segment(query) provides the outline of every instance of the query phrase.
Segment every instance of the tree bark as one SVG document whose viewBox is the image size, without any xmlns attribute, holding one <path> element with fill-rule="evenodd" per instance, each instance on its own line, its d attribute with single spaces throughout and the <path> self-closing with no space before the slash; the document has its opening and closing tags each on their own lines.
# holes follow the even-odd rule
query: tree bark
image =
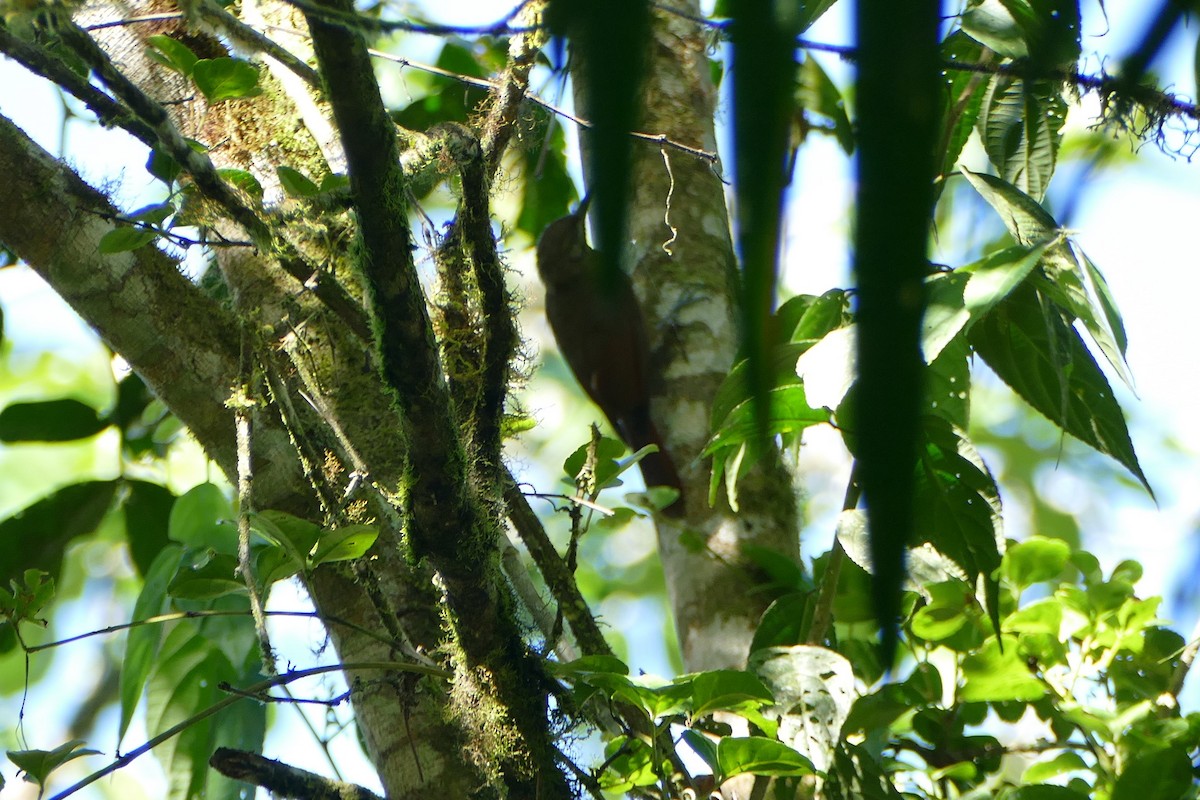
<svg viewBox="0 0 1200 800">
<path fill-rule="evenodd" d="M 747 557 L 747 547 L 767 548 L 793 560 L 799 559 L 797 506 L 790 476 L 777 460 L 765 462 L 740 479 L 736 514 L 721 495 L 711 507 L 708 502 L 710 463 L 700 455 L 710 435 L 709 411 L 716 392 L 735 360 L 738 336 L 734 290 L 738 276 L 720 166 L 676 149 L 638 140 L 633 153 L 634 194 L 630 204 L 629 233 L 634 278 L 652 343 L 653 363 L 661 377 L 653 402 L 653 415 L 684 480 L 686 518 L 657 517 L 658 541 L 674 616 L 687 670 L 744 667 L 753 632 L 768 600 L 764 593 L 751 591 L 761 577 Z M 653 35 L 643 87 L 644 107 L 641 131 L 712 153 L 717 151 L 714 124 L 718 95 L 711 81 L 705 30 L 685 15 L 701 16 L 697 2 L 679 4 L 682 14 L 653 11 Z M 589 103 L 581 81 L 575 80 L 575 99 L 585 119 Z M 586 150 L 586 130 L 580 139 Z"/>
</svg>

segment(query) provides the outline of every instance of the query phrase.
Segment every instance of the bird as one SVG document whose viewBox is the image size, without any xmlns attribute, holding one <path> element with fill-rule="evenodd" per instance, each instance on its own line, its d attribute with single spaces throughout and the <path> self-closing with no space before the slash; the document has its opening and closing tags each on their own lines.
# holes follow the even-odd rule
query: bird
<svg viewBox="0 0 1200 800">
<path fill-rule="evenodd" d="M 586 241 L 585 221 L 589 198 L 585 197 L 575 212 L 549 223 L 537 243 L 537 270 L 546 290 L 545 312 L 559 350 L 582 388 L 603 412 L 626 445 L 635 452 L 648 444 L 656 445 L 659 452 L 646 455 L 639 463 L 646 486 L 667 486 L 678 490 L 680 496 L 663 511 L 672 516 L 683 515 L 682 483 L 677 470 L 650 415 L 650 352 L 643 315 L 629 276 L 618 269 L 616 276 L 603 275 L 601 257 Z"/>
</svg>

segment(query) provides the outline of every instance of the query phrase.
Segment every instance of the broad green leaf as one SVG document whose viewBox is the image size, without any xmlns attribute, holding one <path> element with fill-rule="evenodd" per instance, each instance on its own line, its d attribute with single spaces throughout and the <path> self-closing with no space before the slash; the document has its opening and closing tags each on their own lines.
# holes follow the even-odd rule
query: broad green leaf
<svg viewBox="0 0 1200 800">
<path fill-rule="evenodd" d="M 286 550 L 282 547 L 272 544 L 255 548 L 253 567 L 257 578 L 261 586 L 268 587 L 274 583 L 292 577 L 305 568 L 305 563 L 295 558 Z"/>
<path fill-rule="evenodd" d="M 1011 585 L 1019 592 L 1038 582 L 1049 580 L 1059 575 L 1066 566 L 1070 548 L 1064 541 L 1037 536 L 1033 536 L 1010 547 L 1004 555 L 1003 574 Z"/>
<path fill-rule="evenodd" d="M 286 552 L 291 560 L 299 567 L 308 564 L 322 534 L 322 530 L 319 525 L 279 510 L 265 510 L 260 512 L 252 513 L 250 521 L 252 529 Z"/>
<path fill-rule="evenodd" d="M 960 23 L 963 31 L 982 44 L 1003 56 L 1011 58 L 1019 58 L 1029 55 L 1024 32 L 1005 3 L 1000 0 L 975 0 L 961 16 Z"/>
<path fill-rule="evenodd" d="M 1000 566 L 1003 537 L 999 494 L 994 481 L 980 457 L 963 434 L 938 417 L 927 416 L 922 427 L 923 439 L 919 453 L 915 489 L 915 517 L 914 542 L 926 542 L 961 568 L 972 585 L 982 577 L 988 614 L 998 629 L 998 585 L 995 570 Z"/>
<path fill-rule="evenodd" d="M 285 192 L 291 197 L 300 198 L 312 197 L 320 193 L 319 187 L 308 177 L 294 168 L 284 165 L 278 165 L 275 170 Z"/>
<path fill-rule="evenodd" d="M 192 78 L 209 103 L 214 104 L 224 100 L 249 97 L 261 94 L 261 89 L 258 84 L 258 70 L 251 64 L 243 60 L 226 57 L 212 59 L 200 59 L 192 67 Z"/>
<path fill-rule="evenodd" d="M 785 646 L 802 643 L 810 629 L 815 592 L 791 592 L 773 601 L 763 614 L 755 630 L 750 649 L 751 654 L 760 649 Z"/>
<path fill-rule="evenodd" d="M 133 251 L 138 249 L 154 241 L 159 235 L 157 231 L 149 228 L 137 226 L 120 226 L 108 232 L 101 237 L 98 245 L 99 253 L 107 255 Z"/>
<path fill-rule="evenodd" d="M 245 677 L 230 662 L 218 646 L 188 620 L 175 625 L 167 635 L 150 678 L 146 716 L 148 733 L 153 736 L 189 719 L 227 695 L 219 688 L 221 683 L 236 684 Z M 200 796 L 215 800 L 232 800 L 237 794 L 224 794 L 219 797 L 206 786 L 209 774 L 208 759 L 217 746 L 247 747 L 256 751 L 260 747 L 265 721 L 265 706 L 246 700 L 238 710 L 228 709 L 208 718 L 196 721 L 176 736 L 166 740 L 153 751 L 167 775 L 170 800 L 180 800 Z"/>
<path fill-rule="evenodd" d="M 0 587 L 32 568 L 42 569 L 52 577 L 58 577 L 65 549 L 74 539 L 94 533 L 109 510 L 118 481 L 90 481 L 67 486 L 29 506 L 0 523 L 0 540 L 5 544 L 0 550 Z"/>
<path fill-rule="evenodd" d="M 1049 784 L 1036 784 L 1034 785 L 1022 785 L 1006 796 L 1006 800 L 1088 800 L 1093 796 L 1090 792 L 1082 793 L 1071 788 L 1064 786 Z"/>
<path fill-rule="evenodd" d="M 973 588 L 964 582 L 958 580 L 926 585 L 924 589 L 928 595 L 928 601 L 917 610 L 911 621 L 911 627 L 914 635 L 931 642 L 938 642 L 948 638 L 959 631 L 969 621 L 970 613 L 975 601 Z"/>
<path fill-rule="evenodd" d="M 795 776 L 812 774 L 815 770 L 811 761 L 793 749 L 776 740 L 763 737 L 743 737 L 725 736 L 717 741 L 717 759 L 722 780 L 744 773 L 767 776 Z"/>
<path fill-rule="evenodd" d="M 218 169 L 218 174 L 226 181 L 256 200 L 261 200 L 263 193 L 263 189 L 257 178 L 249 171 L 233 168 Z"/>
<path fill-rule="evenodd" d="M 944 176 L 952 173 L 965 146 L 975 128 L 983 98 L 986 76 L 966 70 L 948 69 L 944 71 L 944 90 L 942 104 L 942 135 L 946 150 L 941 157 L 940 175 Z M 941 47 L 943 61 L 962 64 L 974 64 L 981 62 L 983 51 L 979 44 L 961 31 L 956 31 L 944 40 Z"/>
<path fill-rule="evenodd" d="M 1035 275 L 1033 281 L 1040 294 L 1053 301 L 1071 318 L 1081 321 L 1091 337 L 1123 382 L 1132 389 L 1132 379 L 1124 356 L 1127 344 L 1123 323 L 1107 284 L 1100 272 L 1081 250 L 1065 242 L 1052 248 L 1043 262 L 1043 274 Z"/>
<path fill-rule="evenodd" d="M 814 344 L 835 330 L 849 324 L 849 298 L 845 289 L 832 289 L 817 297 L 812 298 L 799 317 L 788 338 L 793 342 Z M 790 301 L 779 308 L 776 316 L 781 316 Z"/>
<path fill-rule="evenodd" d="M 1001 177 L 1035 199 L 1043 197 L 1055 167 L 1067 105 L 1061 94 L 1061 84 L 1056 81 L 1030 81 L 1009 75 L 999 74 L 992 76 L 982 102 L 977 123 L 986 152 Z"/>
<path fill-rule="evenodd" d="M 1008 636 L 1002 652 L 996 637 L 990 637 L 978 652 L 969 654 L 964 658 L 961 669 L 963 682 L 957 693 L 958 702 L 1035 701 L 1046 695 L 1047 688 L 1030 670 L 1018 651 L 1015 640 Z"/>
<path fill-rule="evenodd" d="M 238 563 L 236 557 L 218 553 L 209 558 L 203 558 L 200 563 L 193 565 L 183 564 L 169 584 L 168 592 L 172 597 L 183 600 L 209 600 L 230 594 L 246 592 L 246 586 L 237 574 Z"/>
<path fill-rule="evenodd" d="M 847 155 L 853 154 L 854 140 L 853 129 L 847 114 L 844 100 L 840 91 L 813 55 L 809 54 L 801 62 L 799 66 L 795 91 L 795 102 L 800 112 L 809 111 L 827 119 L 830 127 L 826 128 L 820 127 L 815 129 L 829 133 L 834 137 Z"/>
<path fill-rule="evenodd" d="M 771 704 L 774 700 L 770 691 L 759 678 L 748 672 L 736 670 L 715 670 L 697 674 L 692 678 L 693 715 L 697 717 L 707 716 L 716 711 L 725 710 L 736 710 L 747 706 L 756 708 Z"/>
<path fill-rule="evenodd" d="M 602 789 L 612 793 L 626 793 L 638 787 L 651 786 L 658 782 L 658 766 L 655 762 L 656 752 L 645 742 L 636 738 L 619 735 L 609 740 L 604 747 L 606 769 L 599 777 L 598 781 Z"/>
<path fill-rule="evenodd" d="M 1022 777 L 1022 784 L 1037 784 L 1057 777 L 1065 773 L 1076 771 L 1087 771 L 1091 769 L 1079 754 L 1068 750 L 1043 759 L 1029 766 L 1025 771 Z"/>
<path fill-rule="evenodd" d="M 7 751 L 8 759 L 25 773 L 28 780 L 37 784 L 44 789 L 47 778 L 56 769 L 70 761 L 81 757 L 101 753 L 93 749 L 80 749 L 86 742 L 81 739 L 74 739 L 50 751 L 36 750 Z"/>
<path fill-rule="evenodd" d="M 958 337 L 929 364 L 924 387 L 926 412 L 943 418 L 953 426 L 963 429 L 969 428 L 970 376 L 970 349 L 964 337 Z"/>
<path fill-rule="evenodd" d="M 139 480 L 126 480 L 124 485 L 127 491 L 122 505 L 125 517 L 125 531 L 132 561 L 140 574 L 146 575 L 159 554 L 169 541 L 168 533 L 170 513 L 176 499 L 169 489 L 158 484 Z"/>
<path fill-rule="evenodd" d="M 714 774 L 719 770 L 719 762 L 717 756 L 717 742 L 692 729 L 684 729 L 681 734 L 682 739 L 705 763 Z"/>
<path fill-rule="evenodd" d="M 970 337 L 975 350 L 1010 387 L 1036 410 L 1067 432 L 1100 452 L 1110 455 L 1129 470 L 1153 496 L 1152 491 L 1140 467 L 1120 408 L 1106 379 L 1076 330 L 1065 323 L 1055 311 L 1045 309 L 1031 287 L 1021 287 L 971 330 Z"/>
<path fill-rule="evenodd" d="M 612 656 L 595 655 L 593 656 L 585 656 L 566 663 L 554 662 L 548 662 L 546 666 L 554 674 L 567 677 L 597 673 L 609 673 L 624 676 L 629 675 L 629 667 L 619 659 Z"/>
<path fill-rule="evenodd" d="M 1017 246 L 992 253 L 980 260 L 950 272 L 937 273 L 927 279 L 928 295 L 928 307 L 923 322 L 923 351 L 927 364 L 936 359 L 944 347 L 960 333 L 967 330 L 1030 276 L 1050 245 L 1057 241 L 1056 237 L 1033 246 Z"/>
<path fill-rule="evenodd" d="M 331 531 L 323 531 L 313 549 L 309 562 L 312 568 L 325 563 L 357 559 L 363 556 L 374 543 L 380 533 L 377 526 L 358 524 L 345 526 Z"/>
<path fill-rule="evenodd" d="M 1042 634 L 1058 637 L 1062 628 L 1063 616 L 1063 609 L 1061 604 L 1053 598 L 1043 598 L 1008 615 L 1003 622 L 1004 632 Z"/>
<path fill-rule="evenodd" d="M 159 150 L 153 150 L 147 160 L 146 169 L 151 175 L 169 185 L 173 183 L 182 171 L 181 166 L 173 157 Z"/>
<path fill-rule="evenodd" d="M 1180 800 L 1192 796 L 1193 776 L 1192 762 L 1187 747 L 1175 746 L 1139 751 L 1136 756 L 1125 761 L 1123 770 L 1116 780 L 1111 796 L 1111 800 L 1145 800 L 1148 796 L 1158 800 Z"/>
<path fill-rule="evenodd" d="M 194 67 L 199 59 L 188 46 L 176 39 L 169 36 L 160 34 L 147 37 L 146 41 L 148 45 L 147 54 L 157 62 L 187 77 L 191 75 Z"/>
<path fill-rule="evenodd" d="M 1035 200 L 1010 183 L 1000 178 L 982 173 L 975 173 L 964 167 L 960 167 L 961 173 L 983 198 L 999 215 L 1009 232 L 1019 244 L 1031 247 L 1055 237 L 1059 226 L 1052 216 Z"/>
<path fill-rule="evenodd" d="M 157 655 L 163 636 L 164 625 L 156 624 L 134 625 L 128 632 L 120 676 L 120 720 L 118 736 L 122 740 L 127 730 Z M 142 589 L 134 606 L 132 618 L 135 622 L 165 613 L 171 607 L 166 588 L 181 565 L 182 547 L 170 544 L 160 552 L 146 573 Z"/>
<path fill-rule="evenodd" d="M 92 406 L 72 398 L 64 398 L 50 401 L 12 403 L 0 411 L 0 442 L 10 443 L 36 441 L 51 442 L 62 442 L 90 438 L 108 427 L 110 422 L 101 416 Z"/>
<path fill-rule="evenodd" d="M 775 707 L 763 711 L 763 716 L 778 722 L 777 738 L 811 761 L 817 771 L 825 772 L 832 762 L 834 750 L 841 737 L 841 731 L 856 696 L 854 670 L 846 657 L 828 648 L 806 645 L 759 649 L 752 654 L 749 665 L 768 687 L 775 700 Z"/>
<path fill-rule="evenodd" d="M 595 480 L 597 488 L 601 489 L 612 486 L 622 486 L 619 476 L 627 468 L 620 460 L 627 452 L 625 445 L 618 440 L 607 437 L 601 437 L 596 447 Z M 564 473 L 569 483 L 573 484 L 585 465 L 589 444 L 583 444 L 566 458 L 563 465 Z"/>
<path fill-rule="evenodd" d="M 236 555 L 238 551 L 238 536 L 232 507 L 222 490 L 212 483 L 204 483 L 194 487 L 177 499 L 171 511 L 168 527 L 170 539 L 191 548 L 202 550 L 209 549 L 225 555 Z"/>
</svg>

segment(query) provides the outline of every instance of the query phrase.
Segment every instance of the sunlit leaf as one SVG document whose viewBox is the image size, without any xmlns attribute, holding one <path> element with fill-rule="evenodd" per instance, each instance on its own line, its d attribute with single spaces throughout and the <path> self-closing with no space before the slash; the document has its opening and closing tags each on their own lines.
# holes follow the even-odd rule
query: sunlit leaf
<svg viewBox="0 0 1200 800">
<path fill-rule="evenodd" d="M 1057 313 L 1044 307 L 1032 288 L 1023 287 L 1015 292 L 970 332 L 971 342 L 976 351 L 1001 378 L 1035 409 L 1067 432 L 1099 451 L 1111 456 L 1124 466 L 1152 493 L 1135 453 L 1122 412 L 1106 379 L 1076 330 L 1065 323 Z"/>
<path fill-rule="evenodd" d="M 192 67 L 192 78 L 209 103 L 214 104 L 224 100 L 249 97 L 261 94 L 262 90 L 258 84 L 259 77 L 257 69 L 247 61 L 226 57 L 211 59 L 200 59 Z"/>
<path fill-rule="evenodd" d="M 1033 701 L 1042 698 L 1047 692 L 1046 685 L 1032 673 L 1018 651 L 1015 641 L 1008 637 L 1002 652 L 997 638 L 991 637 L 979 651 L 968 655 L 962 663 L 963 682 L 957 693 L 957 702 L 991 702 L 1012 700 Z"/>
</svg>

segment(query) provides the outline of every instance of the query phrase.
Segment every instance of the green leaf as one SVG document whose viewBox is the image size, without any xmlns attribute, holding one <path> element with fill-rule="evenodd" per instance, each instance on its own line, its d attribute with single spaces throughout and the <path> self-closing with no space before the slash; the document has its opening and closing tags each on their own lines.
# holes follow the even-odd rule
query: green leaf
<svg viewBox="0 0 1200 800">
<path fill-rule="evenodd" d="M 693 717 L 704 717 L 721 710 L 735 710 L 747 706 L 755 708 L 771 704 L 774 700 L 772 694 L 759 678 L 748 672 L 733 670 L 715 670 L 696 674 L 692 680 L 693 704 Z"/>
<path fill-rule="evenodd" d="M 760 649 L 798 644 L 804 641 L 811 625 L 815 592 L 791 592 L 773 601 L 763 614 L 755 631 L 750 650 L 751 654 Z"/>
<path fill-rule="evenodd" d="M 146 575 L 159 554 L 169 541 L 168 533 L 170 513 L 176 499 L 169 489 L 158 484 L 139 480 L 126 480 L 124 485 L 128 492 L 123 501 L 123 508 L 125 516 L 125 532 L 132 560 L 140 575 Z"/>
<path fill-rule="evenodd" d="M 258 70 L 251 64 L 242 60 L 226 57 L 212 59 L 201 59 L 193 65 L 192 78 L 209 103 L 214 104 L 223 100 L 249 97 L 261 94 L 261 89 L 258 85 Z"/>
<path fill-rule="evenodd" d="M 1022 784 L 1037 784 L 1057 777 L 1065 773 L 1077 771 L 1089 771 L 1089 767 L 1080 755 L 1072 751 L 1063 751 L 1029 766 L 1022 777 Z"/>
<path fill-rule="evenodd" d="M 171 511 L 168 526 L 169 538 L 190 548 L 201 550 L 209 549 L 225 555 L 236 555 L 238 551 L 238 533 L 233 523 L 234 513 L 231 505 L 222 490 L 212 483 L 204 483 L 194 487 L 177 499 Z"/>
<path fill-rule="evenodd" d="M 209 600 L 231 594 L 246 592 L 246 585 L 237 577 L 238 561 L 233 555 L 216 554 L 209 558 L 201 558 L 198 564 L 181 566 L 177 573 L 169 583 L 168 592 L 172 597 L 183 600 Z"/>
<path fill-rule="evenodd" d="M 319 525 L 282 511 L 274 510 L 267 510 L 260 512 L 252 513 L 250 520 L 252 530 L 260 534 L 273 543 L 283 548 L 300 563 L 305 563 L 315 548 L 322 533 Z"/>
<path fill-rule="evenodd" d="M 1033 536 L 1010 547 L 1004 555 L 1003 574 L 1011 585 L 1019 592 L 1036 583 L 1049 580 L 1059 575 L 1066 566 L 1071 549 L 1064 541 L 1037 536 Z"/>
<path fill-rule="evenodd" d="M 218 174 L 226 181 L 256 200 L 261 200 L 264 192 L 260 183 L 256 177 L 248 171 L 234 168 L 224 168 L 218 170 Z"/>
<path fill-rule="evenodd" d="M 998 74 L 991 77 L 983 99 L 977 124 L 987 155 L 1001 177 L 1035 199 L 1043 197 L 1054 170 L 1068 105 L 1061 95 L 1061 82 L 1047 80 L 1031 82 L 1011 75 Z"/>
<path fill-rule="evenodd" d="M 145 624 L 132 627 L 128 632 L 120 676 L 120 699 L 121 713 L 118 737 L 123 740 L 152 668 L 156 660 L 164 629 L 163 624 Z M 143 586 L 133 609 L 132 620 L 137 621 L 147 619 L 167 612 L 171 606 L 166 588 L 181 565 L 183 550 L 179 545 L 170 545 L 162 550 L 146 572 Z"/>
<path fill-rule="evenodd" d="M 357 559 L 366 554 L 378 537 L 379 531 L 376 526 L 361 524 L 344 526 L 331 531 L 323 531 L 313 549 L 309 562 L 312 569 L 324 563 Z"/>
<path fill-rule="evenodd" d="M 65 398 L 56 400 L 14 403 L 0 411 L 0 441 L 10 443 L 34 441 L 51 442 L 63 442 L 90 438 L 107 428 L 110 423 L 91 406 L 75 399 Z"/>
<path fill-rule="evenodd" d="M 66 548 L 75 539 L 94 532 L 108 511 L 118 483 L 114 481 L 91 481 L 67 486 L 42 499 L 0 523 L 0 540 L 5 544 L 0 550 L 0 587 L 34 567 L 43 570 L 52 577 L 58 576 Z"/>
<path fill-rule="evenodd" d="M 991 636 L 979 650 L 966 656 L 962 664 L 963 683 L 958 692 L 958 702 L 1036 701 L 1046 694 L 1046 686 L 1031 673 L 1028 666 L 1018 652 L 1015 640 L 1009 637 L 1002 653 L 997 639 Z"/>
<path fill-rule="evenodd" d="M 926 585 L 922 588 L 929 596 L 926 603 L 917 610 L 911 621 L 911 628 L 914 635 L 930 642 L 937 642 L 948 638 L 959 631 L 969 621 L 970 615 L 969 611 L 974 605 L 974 592 L 968 584 L 957 580 Z"/>
<path fill-rule="evenodd" d="M 1153 497 L 1153 492 L 1139 464 L 1120 408 L 1107 381 L 1077 331 L 1052 310 L 1046 310 L 1031 287 L 1021 287 L 971 330 L 970 339 L 975 350 L 1010 387 L 1036 410 L 1068 433 L 1097 450 L 1113 457 L 1134 475 Z"/>
<path fill-rule="evenodd" d="M 1049 249 L 1043 264 L 1043 272 L 1034 276 L 1033 282 L 1041 295 L 1054 302 L 1071 319 L 1081 321 L 1091 337 L 1123 382 L 1132 389 L 1132 380 L 1125 358 L 1127 343 L 1123 323 L 1107 284 L 1097 268 L 1081 251 L 1066 242 Z"/>
<path fill-rule="evenodd" d="M 844 100 L 840 91 L 820 65 L 816 58 L 809 54 L 800 62 L 795 89 L 795 100 L 798 110 L 811 112 L 826 118 L 830 122 L 831 128 L 816 128 L 834 136 L 844 152 L 848 155 L 852 154 L 854 149 L 854 140 L 853 129 L 847 114 Z"/>
<path fill-rule="evenodd" d="M 1001 0 L 975 0 L 960 18 L 961 29 L 980 43 L 1002 55 L 1011 58 L 1020 58 L 1028 55 L 1024 32 L 1011 12 Z"/>
<path fill-rule="evenodd" d="M 1093 795 L 1089 792 L 1085 794 L 1064 786 L 1045 784 L 1020 786 L 1011 793 L 1006 795 L 1006 800 L 1088 800 Z"/>
<path fill-rule="evenodd" d="M 21 770 L 25 773 L 28 780 L 37 784 L 44 790 L 46 781 L 51 772 L 66 763 L 77 758 L 100 753 L 100 751 L 89 749 L 78 749 L 87 742 L 81 739 L 74 739 L 50 751 L 40 750 L 7 751 L 8 758 Z"/>
<path fill-rule="evenodd" d="M 960 156 L 975 127 L 982 103 L 985 76 L 967 70 L 947 69 L 944 73 L 943 116 L 943 128 L 950 127 L 942 133 L 946 145 L 939 173 L 944 176 L 953 173 Z M 963 64 L 976 64 L 982 59 L 982 49 L 978 43 L 960 31 L 955 31 L 941 43 L 941 53 L 943 62 Z"/>
<path fill-rule="evenodd" d="M 1140 751 L 1124 762 L 1125 766 L 1114 785 L 1110 800 L 1143 800 L 1149 796 L 1157 800 L 1175 800 L 1191 796 L 1193 776 L 1191 760 L 1185 747 L 1175 746 Z"/>
<path fill-rule="evenodd" d="M 692 729 L 685 729 L 681 734 L 681 738 L 705 763 L 714 774 L 719 771 L 719 763 L 717 755 L 717 742 Z"/>
<path fill-rule="evenodd" d="M 762 737 L 740 737 L 726 736 L 717 741 L 717 760 L 721 782 L 737 775 L 746 773 L 765 776 L 794 776 L 811 774 L 815 772 L 812 762 L 793 749 L 773 739 Z"/>
<path fill-rule="evenodd" d="M 825 772 L 832 762 L 834 751 L 856 695 L 853 666 L 843 655 L 827 648 L 807 645 L 760 649 L 752 653 L 749 665 L 768 687 L 775 700 L 775 707 L 764 711 L 764 717 L 778 722 L 777 738 L 808 759 L 817 771 Z"/>
<path fill-rule="evenodd" d="M 235 684 L 254 675 L 237 670 L 215 642 L 191 621 L 182 621 L 171 630 L 164 641 L 149 682 L 146 718 L 148 732 L 154 736 L 190 719 L 225 696 L 221 683 Z M 253 702 L 243 702 L 203 720 L 194 720 L 179 734 L 163 742 L 153 751 L 167 774 L 169 783 L 168 799 L 175 800 L 203 796 L 212 800 L 232 800 L 238 796 L 238 787 L 209 778 L 208 758 L 219 745 L 259 751 L 265 726 L 265 705 Z M 252 626 L 248 619 L 237 620 L 244 629 Z"/>
<path fill-rule="evenodd" d="M 923 351 L 927 363 L 932 363 L 946 345 L 960 333 L 969 329 L 1031 275 L 1052 242 L 1057 240 L 1053 239 L 1033 246 L 1017 246 L 992 253 L 980 260 L 950 272 L 937 273 L 927 278 L 928 304 L 923 323 Z"/>
<path fill-rule="evenodd" d="M 1046 241 L 1058 235 L 1058 224 L 1050 214 L 1035 200 L 1010 183 L 1000 178 L 982 173 L 975 173 L 964 167 L 960 167 L 960 171 L 965 178 L 999 215 L 1011 235 L 1020 245 L 1033 246 Z"/>
<path fill-rule="evenodd" d="M 629 467 L 619 460 L 627 451 L 625 445 L 618 440 L 607 437 L 601 437 L 596 447 L 596 461 L 594 469 L 595 482 L 598 489 L 622 485 L 619 476 Z M 583 444 L 564 460 L 563 467 L 564 473 L 573 485 L 583 468 L 587 458 L 589 444 Z"/>
<path fill-rule="evenodd" d="M 989 615 L 998 628 L 998 583 L 994 572 L 1001 563 L 1000 550 L 1004 543 L 999 495 L 995 482 L 980 457 L 963 434 L 938 417 L 927 416 L 922 427 L 923 439 L 919 453 L 915 489 L 915 518 L 914 541 L 927 542 L 937 551 L 949 558 L 965 572 L 972 585 L 982 578 Z"/>
<path fill-rule="evenodd" d="M 275 170 L 285 192 L 292 197 L 301 198 L 312 197 L 320 193 L 319 187 L 310 179 L 299 171 L 285 165 L 278 165 Z"/>
<path fill-rule="evenodd" d="M 198 58 L 187 45 L 169 36 L 163 35 L 151 35 L 146 40 L 148 45 L 147 54 L 155 61 L 187 77 L 191 75 L 194 67 L 198 63 Z"/>
<path fill-rule="evenodd" d="M 146 169 L 151 175 L 167 184 L 171 185 L 181 173 L 182 169 L 178 162 L 171 156 L 159 150 L 152 150 L 146 164 Z"/>
<path fill-rule="evenodd" d="M 159 236 L 158 232 L 150 228 L 135 226 L 120 226 L 103 235 L 98 244 L 99 253 L 107 255 L 133 251 L 138 249 L 152 242 Z"/>
</svg>

